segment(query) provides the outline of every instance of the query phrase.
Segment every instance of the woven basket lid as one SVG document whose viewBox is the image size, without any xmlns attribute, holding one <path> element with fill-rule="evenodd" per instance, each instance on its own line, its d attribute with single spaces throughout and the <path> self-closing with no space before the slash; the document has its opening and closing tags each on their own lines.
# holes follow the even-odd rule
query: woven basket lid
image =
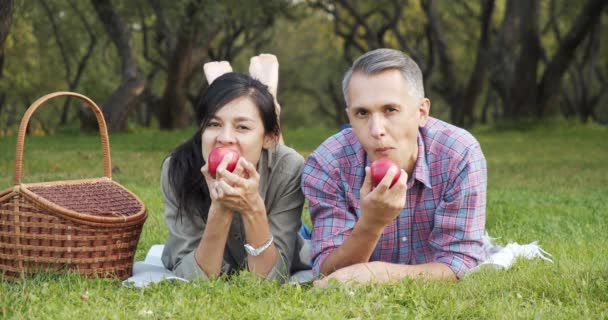
<svg viewBox="0 0 608 320">
<path fill-rule="evenodd" d="M 15 162 L 14 187 L 11 192 L 0 192 L 0 201 L 4 201 L 12 197 L 22 196 L 31 201 L 40 208 L 49 210 L 52 214 L 73 221 L 95 226 L 111 227 L 132 225 L 144 222 L 147 216 L 147 212 L 144 204 L 138 197 L 119 184 L 112 180 L 110 149 L 107 128 L 102 112 L 96 104 L 86 96 L 72 92 L 55 92 L 44 96 L 35 101 L 26 111 L 23 117 L 19 128 L 16 145 Z M 76 97 L 84 101 L 95 115 L 98 123 L 102 146 L 104 177 L 84 180 L 75 180 L 24 184 L 22 179 L 23 171 L 23 153 L 27 128 L 30 119 L 34 112 L 49 100 L 64 96 Z"/>
<path fill-rule="evenodd" d="M 131 222 L 137 223 L 146 218 L 146 208 L 140 199 L 124 187 L 108 178 L 104 178 L 27 184 L 22 184 L 19 191 L 30 200 L 52 211 L 65 218 L 93 225 L 112 225 L 118 223 L 122 224 Z"/>
</svg>

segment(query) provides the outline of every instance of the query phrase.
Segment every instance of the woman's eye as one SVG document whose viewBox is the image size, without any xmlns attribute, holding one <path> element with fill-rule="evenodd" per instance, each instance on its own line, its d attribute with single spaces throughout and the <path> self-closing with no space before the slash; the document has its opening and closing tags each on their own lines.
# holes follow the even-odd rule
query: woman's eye
<svg viewBox="0 0 608 320">
<path fill-rule="evenodd" d="M 246 126 L 242 125 L 239 125 L 237 128 L 237 129 L 242 130 L 249 130 L 250 128 Z"/>
<path fill-rule="evenodd" d="M 398 111 L 397 108 L 387 108 L 387 112 L 390 113 L 396 112 Z"/>
<path fill-rule="evenodd" d="M 210 127 L 218 127 L 221 125 L 217 122 L 209 122 L 207 126 Z"/>
</svg>

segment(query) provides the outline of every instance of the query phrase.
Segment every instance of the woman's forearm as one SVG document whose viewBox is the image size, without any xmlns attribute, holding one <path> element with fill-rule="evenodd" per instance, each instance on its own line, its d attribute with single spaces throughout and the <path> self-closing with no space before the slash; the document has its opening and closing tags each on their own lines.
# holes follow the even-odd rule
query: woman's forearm
<svg viewBox="0 0 608 320">
<path fill-rule="evenodd" d="M 207 223 L 200 242 L 196 250 L 195 257 L 198 265 L 206 274 L 210 278 L 214 278 L 220 275 L 223 263 L 224 250 L 233 217 L 233 213 L 224 209 L 219 208 L 212 205 L 209 211 Z"/>
<path fill-rule="evenodd" d="M 247 243 L 255 248 L 259 248 L 269 240 L 271 236 L 265 209 L 255 213 L 247 215 L 243 215 L 243 220 Z M 277 261 L 277 251 L 273 242 L 267 249 L 263 251 L 260 255 L 256 256 L 249 255 L 247 259 L 249 271 L 253 272 L 264 279 L 273 268 Z"/>
</svg>

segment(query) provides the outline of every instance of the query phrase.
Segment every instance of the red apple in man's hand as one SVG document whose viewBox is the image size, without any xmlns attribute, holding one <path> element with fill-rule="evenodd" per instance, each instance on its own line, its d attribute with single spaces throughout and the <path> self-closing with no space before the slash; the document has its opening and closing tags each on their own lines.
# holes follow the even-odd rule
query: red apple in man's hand
<svg viewBox="0 0 608 320">
<path fill-rule="evenodd" d="M 373 187 L 375 187 L 379 184 L 386 174 L 390 167 L 395 166 L 398 170 L 393 179 L 390 186 L 391 187 L 396 183 L 399 178 L 401 174 L 401 170 L 399 170 L 399 166 L 393 161 L 387 158 L 381 158 L 374 161 L 370 166 L 372 183 Z"/>
<path fill-rule="evenodd" d="M 225 155 L 232 154 L 232 158 L 225 169 L 232 173 L 236 167 L 238 161 L 240 156 L 237 152 L 231 149 L 224 147 L 218 147 L 211 151 L 208 157 L 208 162 L 207 160 L 209 174 L 215 179 L 218 166 L 222 161 Z"/>
</svg>

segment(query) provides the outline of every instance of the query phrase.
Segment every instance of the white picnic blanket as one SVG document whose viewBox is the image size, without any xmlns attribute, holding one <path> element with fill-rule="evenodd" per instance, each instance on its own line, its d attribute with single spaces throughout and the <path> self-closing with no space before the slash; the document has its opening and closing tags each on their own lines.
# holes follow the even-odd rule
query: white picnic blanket
<svg viewBox="0 0 608 320">
<path fill-rule="evenodd" d="M 156 283 L 165 280 L 184 282 L 189 282 L 186 279 L 178 277 L 170 270 L 165 268 L 162 262 L 161 258 L 164 247 L 164 244 L 158 244 L 152 246 L 148 252 L 144 261 L 135 262 L 133 268 L 133 275 L 128 279 L 123 281 L 123 286 L 147 287 L 150 283 Z"/>
<path fill-rule="evenodd" d="M 475 272 L 481 269 L 490 267 L 499 270 L 507 270 L 510 268 L 517 258 L 524 258 L 529 260 L 537 258 L 553 263 L 552 255 L 541 248 L 536 241 L 528 244 L 521 245 L 515 242 L 512 242 L 503 247 L 495 244 L 495 238 L 490 237 L 487 232 L 486 232 L 483 238 L 483 248 L 486 253 L 487 259 L 468 271 L 467 275 Z"/>
<path fill-rule="evenodd" d="M 146 287 L 152 283 L 157 283 L 164 280 L 167 280 L 175 282 L 188 282 L 188 280 L 177 276 L 170 270 L 165 268 L 161 260 L 164 244 L 158 244 L 152 246 L 148 252 L 144 261 L 135 262 L 133 269 L 133 275 L 129 278 L 123 281 L 123 286 L 132 287 Z M 295 273 L 290 277 L 290 283 L 304 283 L 311 282 L 313 279 L 312 270 L 303 270 Z M 302 249 L 309 250 L 309 246 L 306 246 Z"/>
<path fill-rule="evenodd" d="M 476 267 L 471 269 L 467 274 L 473 273 L 484 268 L 493 268 L 499 270 L 508 270 L 517 258 L 533 259 L 538 258 L 549 262 L 553 262 L 552 255 L 542 249 L 535 241 L 529 244 L 522 245 L 512 242 L 503 247 L 495 244 L 495 238 L 491 238 L 487 233 L 484 236 L 484 243 L 483 248 L 486 252 L 488 258 Z M 165 268 L 161 260 L 162 252 L 164 247 L 163 243 L 158 245 L 153 245 L 148 252 L 144 261 L 136 262 L 133 268 L 133 276 L 122 282 L 123 286 L 146 287 L 150 284 L 159 282 L 165 280 L 183 282 L 188 282 L 188 280 L 178 277 L 171 271 Z M 289 283 L 302 283 L 311 282 L 313 278 L 311 269 L 298 272 L 291 276 Z"/>
</svg>

